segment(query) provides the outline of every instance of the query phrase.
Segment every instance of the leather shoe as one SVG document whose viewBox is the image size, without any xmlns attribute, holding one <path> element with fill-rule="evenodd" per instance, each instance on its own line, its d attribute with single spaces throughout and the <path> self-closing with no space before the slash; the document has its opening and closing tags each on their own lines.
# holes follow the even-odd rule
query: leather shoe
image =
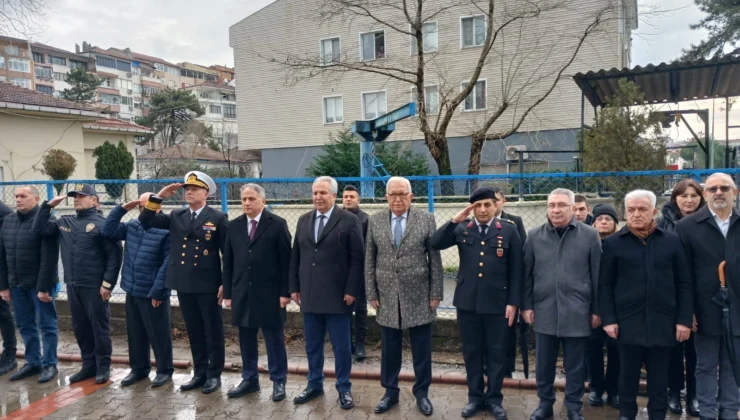
<svg viewBox="0 0 740 420">
<path fill-rule="evenodd" d="M 431 402 L 428 397 L 417 398 L 417 406 L 419 410 L 423 415 L 427 416 L 431 416 L 433 413 L 433 407 Z"/>
<path fill-rule="evenodd" d="M 347 392 L 341 392 L 340 391 L 338 400 L 340 408 L 347 410 L 352 409 L 354 406 L 354 401 L 352 395 L 350 391 L 345 391 Z"/>
<path fill-rule="evenodd" d="M 10 377 L 10 381 L 14 381 L 21 380 L 40 373 L 42 369 L 41 366 L 34 366 L 26 363 L 15 373 Z"/>
<path fill-rule="evenodd" d="M 687 397 L 686 406 L 687 414 L 692 417 L 700 417 L 700 412 L 698 402 L 695 397 Z"/>
<path fill-rule="evenodd" d="M 682 414 L 682 408 L 681 401 L 680 392 L 676 392 L 672 390 L 669 393 L 669 398 L 668 407 L 670 411 L 674 414 Z"/>
<path fill-rule="evenodd" d="M 52 380 L 57 376 L 58 372 L 57 367 L 52 365 L 53 366 L 49 366 L 43 367 L 40 375 L 38 379 L 38 383 L 44 383 L 48 382 Z"/>
<path fill-rule="evenodd" d="M 394 396 L 384 395 L 380 402 L 376 406 L 374 409 L 374 413 L 379 414 L 383 413 L 387 411 L 394 406 L 399 402 L 398 396 Z"/>
<path fill-rule="evenodd" d="M 355 347 L 355 356 L 357 361 L 361 361 L 365 359 L 366 357 L 366 353 L 364 343 L 358 342 Z"/>
<path fill-rule="evenodd" d="M 589 395 L 588 401 L 591 406 L 597 407 L 602 406 L 604 405 L 603 394 L 601 394 L 595 391 L 591 391 Z"/>
<path fill-rule="evenodd" d="M 69 377 L 69 382 L 70 384 L 80 382 L 96 376 L 96 371 L 92 370 L 83 369 L 78 372 L 74 374 Z"/>
<path fill-rule="evenodd" d="M 221 382 L 220 378 L 211 378 L 206 381 L 203 387 L 202 392 L 204 394 L 209 394 L 214 392 L 220 388 L 221 386 Z"/>
<path fill-rule="evenodd" d="M 110 375 L 110 371 L 108 370 L 98 371 L 95 377 L 95 383 L 98 384 L 103 384 L 109 381 Z"/>
<path fill-rule="evenodd" d="M 281 382 L 274 382 L 273 385 L 273 392 L 271 397 L 273 401 L 277 402 L 280 401 L 284 400 L 286 398 L 285 383 Z"/>
<path fill-rule="evenodd" d="M 620 406 L 619 401 L 619 396 L 617 395 L 608 395 L 607 398 L 606 403 L 612 407 L 618 410 Z"/>
<path fill-rule="evenodd" d="M 579 410 L 577 411 L 567 410 L 567 419 L 570 420 L 585 420 L 581 411 Z"/>
<path fill-rule="evenodd" d="M 497 420 L 507 420 L 507 415 L 506 411 L 501 405 L 495 404 L 489 404 L 488 407 L 491 411 L 493 415 L 493 417 Z"/>
<path fill-rule="evenodd" d="M 173 375 L 169 374 L 157 374 L 154 379 L 151 383 L 151 388 L 155 388 L 163 386 L 171 381 Z"/>
<path fill-rule="evenodd" d="M 203 387 L 206 381 L 206 378 L 202 376 L 194 376 L 189 382 L 180 386 L 180 390 L 183 391 L 188 391 Z"/>
<path fill-rule="evenodd" d="M 531 414 L 530 420 L 545 420 L 553 417 L 554 413 L 553 412 L 553 406 L 545 404 L 540 404 L 536 410 Z"/>
<path fill-rule="evenodd" d="M 260 389 L 260 387 L 258 379 L 254 379 L 252 380 L 242 380 L 241 383 L 227 392 L 227 397 L 232 398 L 237 398 L 246 395 L 250 393 L 258 392 Z"/>
<path fill-rule="evenodd" d="M 462 409 L 461 415 L 463 418 L 467 418 L 475 416 L 478 412 L 484 408 L 483 404 L 470 402 Z"/>
<path fill-rule="evenodd" d="M 121 382 L 121 386 L 129 386 L 134 384 L 146 378 L 148 378 L 148 375 L 139 374 L 133 371 L 131 371 Z"/>
<path fill-rule="evenodd" d="M 303 404 L 312 400 L 324 394 L 324 389 L 314 389 L 307 387 L 303 392 L 293 399 L 295 404 Z"/>
<path fill-rule="evenodd" d="M 17 362 L 14 356 L 6 357 L 4 353 L 0 360 L 0 376 L 4 375 L 13 370 L 17 368 Z"/>
</svg>

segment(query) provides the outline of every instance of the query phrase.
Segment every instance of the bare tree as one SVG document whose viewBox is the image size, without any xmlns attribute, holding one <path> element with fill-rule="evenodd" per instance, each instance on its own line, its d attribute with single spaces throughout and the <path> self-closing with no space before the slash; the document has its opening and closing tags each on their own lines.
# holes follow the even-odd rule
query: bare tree
<svg viewBox="0 0 740 420">
<path fill-rule="evenodd" d="M 41 33 L 41 28 L 45 22 L 46 14 L 48 7 L 46 0 L 0 0 L 0 35 L 12 35 L 21 36 L 28 39 L 32 38 Z"/>
<path fill-rule="evenodd" d="M 595 35 L 605 30 L 608 22 L 616 22 L 618 18 L 617 0 L 604 0 L 588 3 L 596 9 L 586 13 L 581 2 L 558 0 L 317 0 L 317 21 L 321 24 L 338 21 L 349 25 L 355 21 L 390 33 L 409 38 L 414 53 L 410 55 L 385 56 L 383 60 L 364 61 L 357 59 L 354 49 L 346 48 L 336 57 L 301 51 L 260 50 L 258 45 L 249 45 L 248 52 L 284 69 L 286 73 L 286 84 L 292 85 L 315 78 L 334 81 L 347 74 L 361 72 L 376 75 L 415 88 L 418 114 L 417 123 L 440 174 L 451 174 L 448 140 L 451 123 L 461 115 L 460 110 L 476 101 L 474 89 L 483 72 L 494 74 L 498 81 L 488 80 L 485 114 L 464 128 L 472 138 L 468 173 L 479 173 L 482 147 L 487 140 L 502 140 L 514 133 L 527 121 L 536 120 L 535 109 L 554 92 L 581 51 Z M 452 65 L 444 48 L 459 49 L 459 45 L 440 45 L 434 50 L 425 46 L 424 24 L 437 21 L 443 15 L 465 16 L 473 14 L 485 17 L 485 29 L 472 22 L 472 38 L 479 54 L 461 72 L 459 63 Z M 427 102 L 425 86 L 435 82 L 437 103 Z M 584 19 L 566 19 L 571 13 L 576 13 Z M 460 80 L 467 80 L 460 88 Z"/>
</svg>

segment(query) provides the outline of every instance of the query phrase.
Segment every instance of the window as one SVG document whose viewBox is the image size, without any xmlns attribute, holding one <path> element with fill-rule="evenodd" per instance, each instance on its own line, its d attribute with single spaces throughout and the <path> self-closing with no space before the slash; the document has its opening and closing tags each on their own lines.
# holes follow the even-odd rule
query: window
<svg viewBox="0 0 740 420">
<path fill-rule="evenodd" d="M 139 84 L 133 84 L 133 93 L 138 93 L 140 94 L 142 90 L 142 86 Z"/>
<path fill-rule="evenodd" d="M 158 88 L 145 85 L 143 87 L 143 91 L 145 95 L 152 95 L 157 93 L 161 90 Z"/>
<path fill-rule="evenodd" d="M 361 34 L 361 56 L 362 60 L 372 60 L 385 58 L 385 50 L 384 31 L 379 31 Z"/>
<path fill-rule="evenodd" d="M 118 95 L 113 95 L 104 93 L 100 93 L 101 101 L 102 103 L 112 105 L 119 105 L 120 103 L 121 97 Z"/>
<path fill-rule="evenodd" d="M 133 105 L 135 109 L 141 109 L 142 107 L 142 103 L 143 102 L 134 100 Z"/>
<path fill-rule="evenodd" d="M 438 27 L 437 22 L 429 22 L 422 25 L 422 34 L 423 50 L 425 53 L 430 52 L 434 52 L 438 50 Z M 411 54 L 417 54 L 417 46 L 415 37 L 410 37 L 410 48 Z"/>
<path fill-rule="evenodd" d="M 0 56 L 0 68 L 5 68 L 5 58 L 4 56 Z"/>
<path fill-rule="evenodd" d="M 321 41 L 321 57 L 322 65 L 327 65 L 333 63 L 338 63 L 340 60 L 340 38 L 335 38 L 326 39 Z"/>
<path fill-rule="evenodd" d="M 35 66 L 34 70 L 36 78 L 46 78 L 51 79 L 53 76 L 53 72 L 51 68 L 43 67 L 39 66 Z"/>
<path fill-rule="evenodd" d="M 130 90 L 133 88 L 133 84 L 131 80 L 119 79 L 117 79 L 117 87 L 120 89 L 126 89 Z"/>
<path fill-rule="evenodd" d="M 46 94 L 51 95 L 53 95 L 54 91 L 53 87 L 52 86 L 36 85 L 36 91 Z"/>
<path fill-rule="evenodd" d="M 116 83 L 113 79 L 109 78 L 100 78 L 100 82 L 101 82 L 100 86 L 110 88 L 114 88 L 116 87 Z"/>
<path fill-rule="evenodd" d="M 97 57 L 96 58 L 96 62 L 97 66 L 111 68 L 115 69 L 116 67 L 116 61 L 113 59 L 99 56 Z"/>
<path fill-rule="evenodd" d="M 479 80 L 464 101 L 463 106 L 463 110 L 467 111 L 478 110 L 482 110 L 486 109 L 486 96 L 487 84 L 486 80 Z M 467 85 L 467 83 L 463 83 L 462 88 L 464 89 Z"/>
<path fill-rule="evenodd" d="M 66 58 L 53 56 L 50 56 L 50 60 L 51 64 L 54 64 L 66 66 L 67 65 L 67 61 Z"/>
<path fill-rule="evenodd" d="M 11 58 L 10 57 L 8 61 L 8 69 L 14 71 L 30 73 L 30 61 L 26 59 Z"/>
<path fill-rule="evenodd" d="M 66 73 L 54 72 L 53 75 L 54 80 L 61 81 L 66 81 L 67 79 L 67 75 Z"/>
<path fill-rule="evenodd" d="M 323 99 L 324 120 L 324 124 L 340 123 L 343 122 L 343 96 L 338 96 L 336 97 L 328 97 Z"/>
<path fill-rule="evenodd" d="M 483 45 L 486 35 L 486 19 L 484 15 L 461 18 L 461 38 L 462 47 L 474 47 Z"/>
<path fill-rule="evenodd" d="M 121 97 L 121 105 L 124 105 L 133 106 L 133 98 L 129 97 Z"/>
<path fill-rule="evenodd" d="M 210 105 L 210 108 L 209 113 L 212 114 L 221 114 L 221 106 L 214 105 Z"/>
<path fill-rule="evenodd" d="M 168 88 L 173 89 L 175 88 L 175 82 L 171 80 L 170 80 L 167 82 Z"/>
<path fill-rule="evenodd" d="M 439 101 L 438 86 L 427 86 L 424 88 L 424 92 L 425 106 L 427 115 L 433 115 L 438 114 L 439 110 Z M 414 103 L 418 103 L 418 97 L 416 88 L 412 88 L 412 100 Z"/>
<path fill-rule="evenodd" d="M 386 113 L 386 92 L 373 92 L 371 93 L 362 93 L 363 119 L 368 120 L 374 119 Z"/>
<path fill-rule="evenodd" d="M 20 52 L 18 47 L 16 46 L 10 46 L 10 45 L 5 47 L 5 51 L 7 55 L 13 55 L 17 56 L 20 55 Z"/>
<path fill-rule="evenodd" d="M 31 79 L 19 78 L 13 78 L 11 81 L 12 84 L 21 87 L 29 89 L 31 89 L 32 85 L 32 83 Z"/>
<path fill-rule="evenodd" d="M 235 119 L 236 117 L 236 105 L 226 104 L 224 104 L 223 107 L 224 117 L 227 118 Z"/>
<path fill-rule="evenodd" d="M 129 62 L 121 61 L 117 61 L 116 64 L 116 68 L 121 71 L 127 72 L 131 72 L 131 63 Z"/>
<path fill-rule="evenodd" d="M 210 99 L 210 97 L 209 92 L 201 92 L 200 94 L 200 98 L 206 99 Z"/>
<path fill-rule="evenodd" d="M 205 76 L 207 81 L 217 82 L 218 81 L 218 77 L 215 75 L 206 74 Z"/>
<path fill-rule="evenodd" d="M 69 66 L 73 70 L 77 68 L 82 68 L 87 71 L 88 67 L 86 62 L 82 62 L 71 60 L 70 59 Z"/>
<path fill-rule="evenodd" d="M 132 67 L 132 74 L 135 75 L 140 75 L 141 73 L 141 69 L 138 67 Z"/>
<path fill-rule="evenodd" d="M 44 63 L 44 54 L 35 52 L 33 52 L 33 61 L 37 63 Z"/>
</svg>

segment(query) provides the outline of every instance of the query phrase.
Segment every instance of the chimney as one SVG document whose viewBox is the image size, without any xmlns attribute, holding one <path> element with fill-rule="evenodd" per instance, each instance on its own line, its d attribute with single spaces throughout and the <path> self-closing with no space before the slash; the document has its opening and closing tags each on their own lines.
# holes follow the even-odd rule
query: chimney
<svg viewBox="0 0 740 420">
<path fill-rule="evenodd" d="M 129 49 L 128 47 L 124 49 L 124 52 L 128 55 L 132 54 L 131 53 L 130 47 Z"/>
<path fill-rule="evenodd" d="M 78 54 L 80 54 L 80 46 L 79 44 L 75 44 L 75 52 Z"/>
</svg>

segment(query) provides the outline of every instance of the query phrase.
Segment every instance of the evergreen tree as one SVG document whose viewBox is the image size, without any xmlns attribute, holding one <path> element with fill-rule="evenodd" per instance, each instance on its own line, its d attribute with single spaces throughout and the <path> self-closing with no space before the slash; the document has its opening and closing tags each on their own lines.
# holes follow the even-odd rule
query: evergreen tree
<svg viewBox="0 0 740 420">
<path fill-rule="evenodd" d="M 61 93 L 61 97 L 74 102 L 83 103 L 87 103 L 92 102 L 95 98 L 97 89 L 100 84 L 99 78 L 82 67 L 77 67 L 67 74 L 67 81 L 71 86 L 71 88 L 62 90 Z"/>
<path fill-rule="evenodd" d="M 145 144 L 157 138 L 161 141 L 161 146 L 166 148 L 177 144 L 191 122 L 196 118 L 205 114 L 205 110 L 199 103 L 197 98 L 190 91 L 167 89 L 153 95 L 150 102 L 149 115 L 137 119 L 137 123 L 152 129 L 152 133 L 144 137 L 140 144 Z"/>
<path fill-rule="evenodd" d="M 128 179 L 134 171 L 134 157 L 127 149 L 125 143 L 121 140 L 117 147 L 107 141 L 103 145 L 96 147 L 93 152 L 93 157 L 97 158 L 95 165 L 97 179 Z M 105 189 L 110 198 L 116 199 L 122 195 L 124 184 L 105 184 Z"/>
<path fill-rule="evenodd" d="M 691 30 L 702 29 L 708 31 L 708 37 L 697 44 L 692 44 L 690 48 L 683 50 L 682 60 L 696 60 L 702 58 L 708 58 L 719 57 L 727 54 L 740 58 L 740 1 L 734 0 L 694 0 L 695 3 L 706 16 L 696 24 L 690 25 Z"/>
</svg>

